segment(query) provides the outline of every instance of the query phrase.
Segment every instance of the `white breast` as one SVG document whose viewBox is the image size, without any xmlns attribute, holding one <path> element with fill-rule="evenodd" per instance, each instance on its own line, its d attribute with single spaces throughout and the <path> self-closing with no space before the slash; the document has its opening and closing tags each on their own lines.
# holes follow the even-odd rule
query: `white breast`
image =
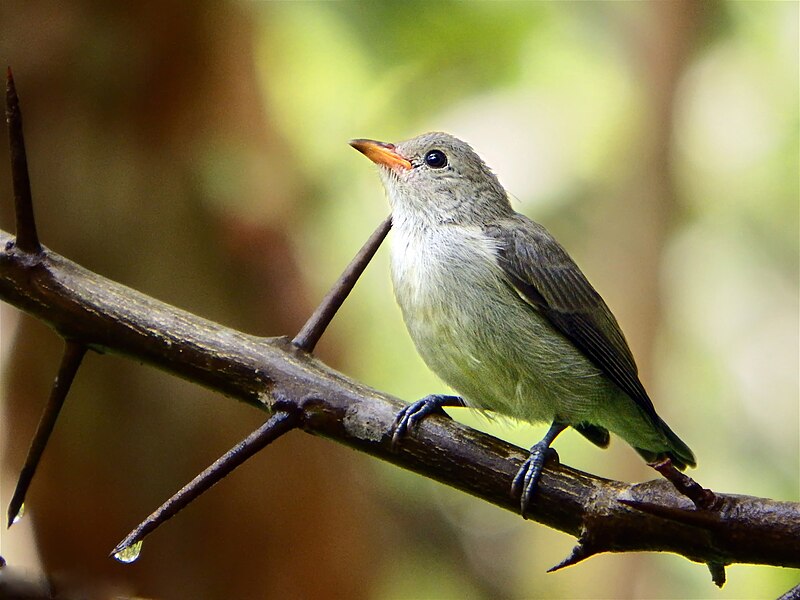
<svg viewBox="0 0 800 600">
<path fill-rule="evenodd" d="M 392 273 L 396 297 L 410 335 L 423 359 L 433 371 L 474 405 L 483 404 L 477 401 L 505 395 L 506 382 L 499 383 L 500 387 L 489 389 L 483 384 L 496 379 L 486 372 L 493 371 L 501 355 L 497 350 L 498 342 L 505 334 L 496 330 L 487 319 L 497 312 L 498 305 L 513 302 L 519 303 L 505 284 L 495 256 L 496 246 L 475 227 L 442 225 L 437 228 L 410 230 L 401 227 L 394 231 L 392 242 Z"/>
<path fill-rule="evenodd" d="M 400 226 L 394 229 L 392 243 L 392 271 L 395 293 L 410 335 L 424 361 L 471 405 L 532 421 L 551 420 L 555 414 L 582 420 L 588 409 L 587 401 L 597 384 L 591 382 L 599 373 L 564 336 L 555 335 L 547 321 L 522 300 L 508 284 L 496 258 L 497 248 L 477 227 L 440 225 L 436 227 L 412 229 Z"/>
<path fill-rule="evenodd" d="M 435 228 L 409 228 L 401 226 L 394 228 L 391 244 L 391 256 L 392 276 L 398 302 L 404 311 L 414 307 L 423 308 L 436 303 L 452 304 L 463 291 L 463 286 L 471 286 L 480 281 L 486 284 L 499 281 L 501 277 L 500 269 L 496 262 L 497 245 L 476 227 L 441 225 Z"/>
</svg>

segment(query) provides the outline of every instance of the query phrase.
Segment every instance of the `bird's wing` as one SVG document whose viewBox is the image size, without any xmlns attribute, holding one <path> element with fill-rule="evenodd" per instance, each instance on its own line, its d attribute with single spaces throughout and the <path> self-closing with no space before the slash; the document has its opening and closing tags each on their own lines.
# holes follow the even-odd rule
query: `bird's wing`
<svg viewBox="0 0 800 600">
<path fill-rule="evenodd" d="M 541 226 L 521 215 L 517 215 L 512 219 L 504 220 L 502 224 L 487 226 L 484 231 L 498 243 L 498 262 L 518 294 L 534 309 L 547 318 L 552 325 L 565 336 L 610 379 L 633 399 L 656 424 L 661 422 L 648 395 L 638 377 L 638 370 L 631 352 L 617 321 L 603 300 L 560 244 Z"/>
</svg>

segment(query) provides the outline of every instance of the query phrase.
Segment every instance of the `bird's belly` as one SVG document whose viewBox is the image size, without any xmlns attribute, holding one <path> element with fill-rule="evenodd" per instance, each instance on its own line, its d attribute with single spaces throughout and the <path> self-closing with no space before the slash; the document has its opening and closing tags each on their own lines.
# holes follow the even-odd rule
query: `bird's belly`
<svg viewBox="0 0 800 600">
<path fill-rule="evenodd" d="M 458 269 L 447 268 L 429 259 L 424 269 L 413 276 L 395 277 L 395 290 L 409 333 L 426 364 L 465 399 L 469 405 L 532 422 L 550 421 L 557 417 L 567 422 L 591 421 L 598 399 L 617 391 L 584 356 L 539 314 L 520 298 L 505 281 L 495 261 L 467 261 Z"/>
</svg>

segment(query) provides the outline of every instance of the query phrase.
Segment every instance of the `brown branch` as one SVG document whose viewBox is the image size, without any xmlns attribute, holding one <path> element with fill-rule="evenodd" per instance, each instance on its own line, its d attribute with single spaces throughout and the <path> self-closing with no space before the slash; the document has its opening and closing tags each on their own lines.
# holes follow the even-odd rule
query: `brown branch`
<svg viewBox="0 0 800 600">
<path fill-rule="evenodd" d="M 521 449 L 437 415 L 423 421 L 394 453 L 389 431 L 403 403 L 338 373 L 297 348 L 287 338 L 257 338 L 192 315 L 88 271 L 45 248 L 34 263 L 13 246 L 11 234 L 0 232 L 0 298 L 50 324 L 63 336 L 102 351 L 123 354 L 244 401 L 264 411 L 274 411 L 276 398 L 293 403 L 301 416 L 300 429 L 321 435 L 464 491 L 516 513 L 518 505 L 510 493 L 510 484 L 527 453 Z M 633 485 L 603 479 L 560 465 L 547 463 L 529 518 L 579 538 L 584 549 L 576 553 L 575 559 L 600 552 L 670 551 L 702 563 L 720 566 L 737 562 L 800 567 L 800 504 L 751 497 L 717 494 L 719 505 L 715 511 L 699 511 L 665 479 Z M 669 512 L 657 515 L 640 507 L 660 506 Z"/>
</svg>

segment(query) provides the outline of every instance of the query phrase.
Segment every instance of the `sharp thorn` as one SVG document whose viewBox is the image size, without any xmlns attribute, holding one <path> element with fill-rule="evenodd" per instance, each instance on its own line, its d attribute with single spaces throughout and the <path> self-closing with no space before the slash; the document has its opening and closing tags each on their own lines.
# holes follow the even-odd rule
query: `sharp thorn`
<svg viewBox="0 0 800 600">
<path fill-rule="evenodd" d="M 704 510 L 717 510 L 721 504 L 719 498 L 714 494 L 712 490 L 704 488 L 693 479 L 677 469 L 669 458 L 655 463 L 649 463 L 650 466 L 671 482 L 678 492 L 690 499 L 695 505 L 697 509 Z"/>
<path fill-rule="evenodd" d="M 349 264 L 302 328 L 292 341 L 295 346 L 308 353 L 312 353 L 320 338 L 380 246 L 391 228 L 391 216 L 388 216 L 377 228 Z"/>
<path fill-rule="evenodd" d="M 296 412 L 279 411 L 275 413 L 261 426 L 232 448 L 170 498 L 126 536 L 109 554 L 122 562 L 133 562 L 138 556 L 144 538 L 206 491 L 263 448 L 297 426 L 300 420 L 300 413 Z"/>
<path fill-rule="evenodd" d="M 720 513 L 702 510 L 667 506 L 659 504 L 627 498 L 618 498 L 617 501 L 632 508 L 655 516 L 691 525 L 707 528 L 717 525 L 721 522 Z"/>
<path fill-rule="evenodd" d="M 709 562 L 707 566 L 710 572 L 713 582 L 717 587 L 722 588 L 726 581 L 726 575 L 725 566 L 723 563 Z"/>
<path fill-rule="evenodd" d="M 550 568 L 547 572 L 551 573 L 576 564 L 600 552 L 598 550 L 591 548 L 589 544 L 579 541 L 573 548 L 571 554 L 558 564 Z"/>
<path fill-rule="evenodd" d="M 52 433 L 61 410 L 87 349 L 86 345 L 67 340 L 57 375 L 52 386 L 50 396 L 44 409 L 33 438 L 8 508 L 8 523 L 9 527 L 21 517 L 24 500 L 45 449 Z"/>
<path fill-rule="evenodd" d="M 21 111 L 12 71 L 8 66 L 7 71 L 6 102 L 6 118 L 8 129 L 11 161 L 12 181 L 16 221 L 16 246 L 20 251 L 32 254 L 39 254 L 42 250 L 38 237 L 34 215 L 27 159 L 23 132 Z"/>
</svg>

